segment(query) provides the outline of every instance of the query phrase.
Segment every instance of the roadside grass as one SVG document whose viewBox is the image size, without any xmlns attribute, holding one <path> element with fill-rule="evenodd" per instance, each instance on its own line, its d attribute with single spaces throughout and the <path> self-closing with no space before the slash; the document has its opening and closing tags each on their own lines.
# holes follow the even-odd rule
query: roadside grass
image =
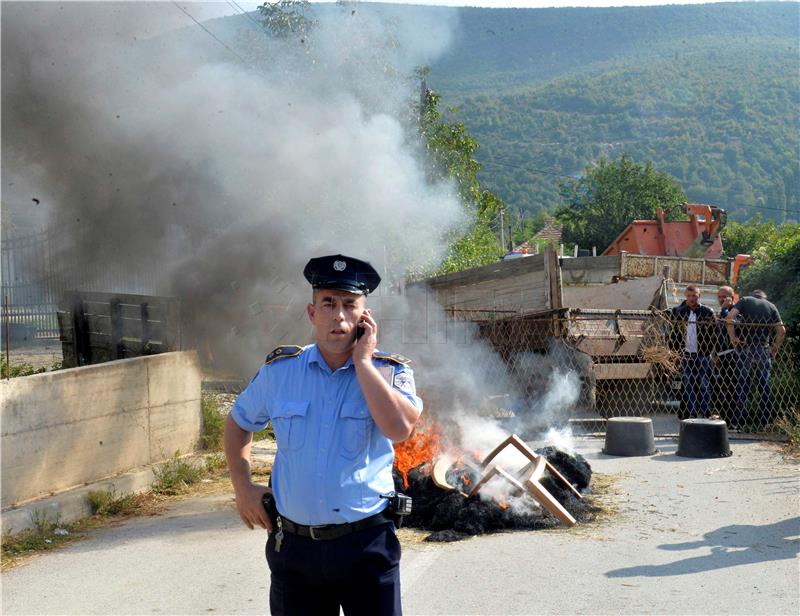
<svg viewBox="0 0 800 616">
<path fill-rule="evenodd" d="M 207 472 L 205 466 L 186 458 L 182 458 L 180 451 L 176 451 L 171 459 L 164 463 L 157 465 L 153 468 L 154 480 L 152 487 L 152 491 L 157 494 L 170 495 L 177 495 L 186 491 L 188 487 L 200 481 Z"/>
<path fill-rule="evenodd" d="M 13 378 L 33 375 L 62 369 L 62 361 L 54 361 L 49 368 L 44 367 L 37 368 L 29 363 L 23 362 L 16 365 L 9 365 L 6 361 L 5 357 L 0 357 L 0 378 Z"/>
<path fill-rule="evenodd" d="M 4 378 L 12 378 L 42 373 L 47 371 L 46 367 L 35 368 L 32 364 L 24 363 L 9 366 L 4 357 L 0 360 L 0 375 Z"/>
<path fill-rule="evenodd" d="M 220 397 L 212 392 L 203 392 L 201 400 L 201 406 L 203 426 L 200 440 L 201 448 L 206 451 L 222 451 L 225 421 L 229 408 L 224 408 L 233 402 L 231 397 L 230 402 L 224 405 L 220 402 Z M 274 432 L 270 423 L 263 430 L 253 434 L 253 441 L 256 442 L 267 439 L 274 439 Z"/>
<path fill-rule="evenodd" d="M 202 449 L 209 451 L 220 451 L 223 447 L 223 439 L 224 433 L 225 417 L 220 407 L 218 399 L 212 394 L 204 392 L 201 399 L 202 423 L 202 431 L 200 441 Z"/>
<path fill-rule="evenodd" d="M 86 536 L 88 530 L 96 526 L 95 518 L 87 518 L 68 524 L 50 520 L 46 514 L 36 514 L 32 520 L 34 527 L 12 535 L 13 529 L 7 529 L 2 536 L 2 549 L 0 553 L 0 569 L 5 570 L 12 567 L 25 557 L 38 553 L 55 550 Z"/>
<path fill-rule="evenodd" d="M 800 407 L 792 407 L 778 420 L 776 425 L 779 429 L 786 437 L 786 443 L 784 449 L 785 453 L 793 458 L 800 459 Z"/>
<path fill-rule="evenodd" d="M 93 515 L 100 516 L 109 516 L 126 515 L 135 512 L 137 505 L 137 499 L 135 494 L 128 494 L 118 495 L 114 489 L 110 490 L 104 490 L 90 491 L 86 497 L 92 510 Z"/>
<path fill-rule="evenodd" d="M 274 440 L 275 438 L 271 423 L 270 422 L 265 429 L 259 432 L 253 434 L 253 441 L 256 442 L 263 440 L 269 439 Z"/>
</svg>

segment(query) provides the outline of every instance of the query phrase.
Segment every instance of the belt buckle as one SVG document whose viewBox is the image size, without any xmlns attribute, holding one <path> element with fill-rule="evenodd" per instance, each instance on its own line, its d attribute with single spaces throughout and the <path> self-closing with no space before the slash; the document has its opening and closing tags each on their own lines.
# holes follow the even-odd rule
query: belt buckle
<svg viewBox="0 0 800 616">
<path fill-rule="evenodd" d="M 315 531 L 319 529 L 323 529 L 326 528 L 326 524 L 322 526 L 309 526 L 309 531 L 310 537 L 314 540 L 321 540 L 320 538 L 316 536 Z"/>
</svg>

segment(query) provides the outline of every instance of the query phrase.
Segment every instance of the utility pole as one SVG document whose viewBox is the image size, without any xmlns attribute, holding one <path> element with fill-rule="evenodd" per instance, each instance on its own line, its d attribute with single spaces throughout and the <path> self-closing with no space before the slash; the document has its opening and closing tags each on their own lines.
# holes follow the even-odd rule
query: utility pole
<svg viewBox="0 0 800 616">
<path fill-rule="evenodd" d="M 505 252 L 505 239 L 504 216 L 504 209 L 500 209 L 499 213 L 500 215 L 500 241 L 501 247 Z"/>
</svg>

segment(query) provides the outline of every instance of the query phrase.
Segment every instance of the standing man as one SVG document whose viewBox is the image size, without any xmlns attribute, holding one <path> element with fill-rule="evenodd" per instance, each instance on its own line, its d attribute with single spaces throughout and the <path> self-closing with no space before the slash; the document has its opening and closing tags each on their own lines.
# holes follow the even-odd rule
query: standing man
<svg viewBox="0 0 800 616">
<path fill-rule="evenodd" d="M 715 347 L 714 328 L 714 311 L 700 303 L 701 291 L 697 285 L 689 284 L 685 291 L 685 300 L 671 311 L 677 327 L 673 327 L 673 348 L 682 352 L 681 368 L 683 416 L 707 418 L 709 414 L 710 400 L 710 357 Z"/>
<path fill-rule="evenodd" d="M 736 350 L 738 381 L 736 393 L 737 401 L 733 428 L 743 428 L 749 419 L 756 419 L 762 428 L 772 423 L 772 403 L 770 381 L 772 359 L 777 355 L 786 333 L 786 329 L 775 305 L 768 301 L 766 293 L 760 290 L 755 290 L 747 297 L 743 297 L 731 309 L 726 318 L 727 331 L 731 344 Z M 760 404 L 758 413 L 750 413 L 749 406 L 753 378 L 759 390 Z"/>
<path fill-rule="evenodd" d="M 715 355 L 711 358 L 715 373 L 712 395 L 714 411 L 730 425 L 733 421 L 736 402 L 736 394 L 737 380 L 735 351 L 730 342 L 724 320 L 733 306 L 734 290 L 729 286 L 723 286 L 718 289 L 717 296 L 720 309 L 719 316 L 720 320 L 717 324 Z"/>
<path fill-rule="evenodd" d="M 406 358 L 377 351 L 378 326 L 366 304 L 366 296 L 380 284 L 380 276 L 369 263 L 338 254 L 310 259 L 303 272 L 313 289 L 313 300 L 306 308 L 316 342 L 305 347 L 277 347 L 236 402 L 226 422 L 225 449 L 240 516 L 249 529 L 259 525 L 270 532 L 265 551 L 271 572 L 270 607 L 272 615 L 339 615 L 340 606 L 346 615 L 401 615 L 399 568 L 400 548 L 393 519 L 382 496 L 393 492 L 393 443 L 409 437 L 423 407 L 416 393 L 413 375 Z M 277 513 L 271 520 L 261 503 L 270 488 L 251 482 L 249 462 L 252 433 L 263 429 L 271 420 L 278 445 L 271 481 Z"/>
</svg>

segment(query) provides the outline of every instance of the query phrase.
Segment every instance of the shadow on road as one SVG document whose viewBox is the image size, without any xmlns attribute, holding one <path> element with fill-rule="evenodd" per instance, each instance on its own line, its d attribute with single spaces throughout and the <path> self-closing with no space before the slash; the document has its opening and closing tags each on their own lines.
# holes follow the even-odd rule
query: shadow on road
<svg viewBox="0 0 800 616">
<path fill-rule="evenodd" d="M 665 564 L 657 565 L 643 565 L 612 570 L 605 573 L 606 577 L 614 578 L 637 577 L 655 577 L 683 575 L 761 562 L 796 558 L 800 550 L 800 517 L 794 517 L 776 523 L 761 526 L 753 525 L 729 525 L 707 533 L 699 541 L 659 545 L 659 549 L 671 551 L 680 551 L 709 548 L 712 552 Z"/>
</svg>

